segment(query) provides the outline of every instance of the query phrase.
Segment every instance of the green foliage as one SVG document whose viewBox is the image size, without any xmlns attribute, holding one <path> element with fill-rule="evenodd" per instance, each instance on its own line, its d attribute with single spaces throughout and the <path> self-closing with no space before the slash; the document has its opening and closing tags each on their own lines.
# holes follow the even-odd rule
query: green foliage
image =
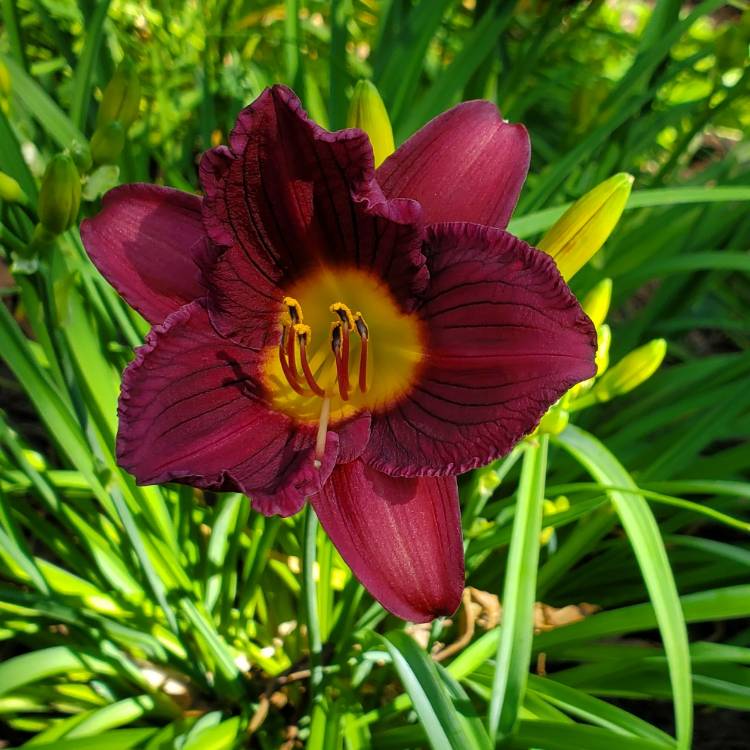
<svg viewBox="0 0 750 750">
<path fill-rule="evenodd" d="M 18 182 L 29 201 L 0 203 L 0 245 L 5 268 L 0 309 L 2 408 L 0 417 L 0 733 L 14 745 L 54 749 L 228 750 L 235 747 L 388 748 L 485 748 L 493 737 L 511 748 L 688 748 L 711 710 L 749 711 L 750 613 L 748 534 L 750 404 L 749 153 L 740 135 L 750 127 L 747 52 L 750 17 L 719 1 L 632 3 L 465 0 L 323 0 L 166 2 L 3 0 L 0 44 L 0 169 Z M 605 277 L 613 279 L 611 362 L 653 339 L 667 339 L 667 364 L 633 391 L 609 402 L 571 411 L 572 424 L 557 435 L 538 436 L 462 481 L 468 590 L 459 616 L 408 630 L 368 598 L 309 513 L 290 519 L 262 518 L 242 495 L 203 493 L 184 487 L 139 487 L 115 464 L 114 445 L 119 375 L 147 329 L 86 260 L 76 225 L 31 250 L 44 171 L 60 151 L 71 155 L 82 177 L 82 216 L 94 213 L 107 186 L 141 179 L 195 190 L 197 155 L 226 138 L 238 110 L 276 80 L 294 85 L 315 120 L 340 127 L 358 79 L 372 79 L 384 97 L 399 142 L 448 105 L 476 96 L 496 100 L 507 118 L 526 124 L 533 144 L 532 169 L 510 229 L 533 243 L 576 199 L 617 171 L 635 175 L 633 192 L 617 230 L 572 285 L 581 297 Z M 102 93 L 117 70 L 122 81 L 110 89 L 107 118 L 98 111 Z M 674 702 L 674 726 L 652 708 L 655 701 Z M 115 147 L 99 149 L 111 120 L 117 133 Z M 94 145 L 101 166 L 92 171 L 87 144 Z"/>
</svg>

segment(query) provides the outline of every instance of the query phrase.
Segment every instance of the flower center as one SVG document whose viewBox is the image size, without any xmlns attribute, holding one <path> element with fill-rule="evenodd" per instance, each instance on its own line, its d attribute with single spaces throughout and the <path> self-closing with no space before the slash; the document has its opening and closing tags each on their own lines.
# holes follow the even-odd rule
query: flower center
<svg viewBox="0 0 750 750">
<path fill-rule="evenodd" d="M 324 433 L 329 421 L 334 424 L 363 410 L 378 411 L 388 407 L 407 393 L 415 380 L 423 354 L 422 324 L 418 317 L 401 311 L 386 286 L 378 279 L 358 269 L 323 268 L 291 286 L 283 300 L 285 310 L 279 317 L 279 344 L 266 349 L 263 371 L 265 385 L 275 408 L 303 422 L 320 423 Z"/>
</svg>

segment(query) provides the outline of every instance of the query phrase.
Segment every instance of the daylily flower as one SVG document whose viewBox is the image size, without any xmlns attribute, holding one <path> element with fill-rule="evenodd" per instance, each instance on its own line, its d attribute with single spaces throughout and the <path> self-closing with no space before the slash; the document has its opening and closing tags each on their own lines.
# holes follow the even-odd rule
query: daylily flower
<svg viewBox="0 0 750 750">
<path fill-rule="evenodd" d="M 199 167 L 204 197 L 150 185 L 122 185 L 106 195 L 101 213 L 81 226 L 82 239 L 94 263 L 123 297 L 155 326 L 123 377 L 117 453 L 120 464 L 144 484 L 175 481 L 213 490 L 241 490 L 265 514 L 293 515 L 308 497 L 328 534 L 361 583 L 391 612 L 419 623 L 454 611 L 460 602 L 465 577 L 456 476 L 505 454 L 573 384 L 593 376 L 596 339 L 592 326 L 549 257 L 504 231 L 528 169 L 529 143 L 523 126 L 507 124 L 490 102 L 465 102 L 435 119 L 400 147 L 375 171 L 369 138 L 360 129 L 327 132 L 309 119 L 291 90 L 276 85 L 240 113 L 229 144 L 206 152 Z"/>
</svg>

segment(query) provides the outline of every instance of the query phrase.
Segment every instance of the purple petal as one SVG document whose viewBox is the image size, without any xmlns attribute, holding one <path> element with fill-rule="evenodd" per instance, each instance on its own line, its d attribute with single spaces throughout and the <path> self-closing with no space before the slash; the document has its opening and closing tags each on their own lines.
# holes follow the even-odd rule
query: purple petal
<svg viewBox="0 0 750 750">
<path fill-rule="evenodd" d="M 224 145 L 206 151 L 201 158 L 199 169 L 199 176 L 204 194 L 202 207 L 203 219 L 206 231 L 214 242 L 220 245 L 228 246 L 233 243 L 233 235 L 226 219 L 226 208 L 222 205 L 224 197 L 224 179 L 234 157 L 230 149 Z"/>
<path fill-rule="evenodd" d="M 594 375 L 595 329 L 560 276 L 551 258 L 504 231 L 475 224 L 433 224 L 427 240 L 430 282 L 421 311 L 428 329 L 427 362 L 418 382 L 408 396 L 389 413 L 373 416 L 371 439 L 362 459 L 377 469 L 396 476 L 446 475 L 465 472 L 507 453 L 518 440 L 532 431 L 547 409 L 573 385 Z"/>
<path fill-rule="evenodd" d="M 503 120 L 495 105 L 486 101 L 470 101 L 458 105 L 433 119 L 398 148 L 377 170 L 377 179 L 385 195 L 390 198 L 412 198 L 422 203 L 425 223 L 449 221 L 473 222 L 505 228 L 516 204 L 529 167 L 530 147 L 527 131 L 522 125 L 512 125 Z"/>
<path fill-rule="evenodd" d="M 360 457 L 369 442 L 370 436 L 371 416 L 367 411 L 357 415 L 349 421 L 334 428 L 339 437 L 337 463 L 347 463 Z"/>
<path fill-rule="evenodd" d="M 253 348 L 270 343 L 264 333 L 278 320 L 283 292 L 277 291 L 323 265 L 356 267 L 370 270 L 390 283 L 395 296 L 406 309 L 426 284 L 425 259 L 421 252 L 422 238 L 421 209 L 414 201 L 386 201 L 374 179 L 371 145 L 365 133 L 355 129 L 329 133 L 309 119 L 291 90 L 278 86 L 267 90 L 240 114 L 231 137 L 231 154 L 225 150 L 208 152 L 200 168 L 206 195 L 203 220 L 214 241 L 231 246 L 216 266 L 211 277 L 209 305 L 212 321 L 221 333 Z"/>
<path fill-rule="evenodd" d="M 385 608 L 399 617 L 416 622 L 427 622 L 438 616 L 452 614 L 459 606 L 464 585 L 464 561 L 458 495 L 455 477 L 396 479 L 376 471 L 358 460 L 336 467 L 321 492 L 311 498 L 316 513 L 329 536 L 358 579 Z"/>
<path fill-rule="evenodd" d="M 124 374 L 119 410 L 120 420 L 116 455 L 121 466 L 133 474 L 141 485 L 176 481 L 202 488 L 239 490 L 254 497 L 254 506 L 263 513 L 289 515 L 298 511 L 307 495 L 317 492 L 335 465 L 338 437 L 331 433 L 321 469 L 312 472 L 314 428 L 297 429 L 288 417 L 269 410 L 263 402 L 255 377 L 258 361 L 254 353 L 220 338 L 211 326 L 205 308 L 198 301 L 180 309 L 150 333 L 146 342 Z"/>
<path fill-rule="evenodd" d="M 201 200 L 196 196 L 173 189 L 144 184 L 133 184 L 114 188 L 105 195 L 101 211 L 94 217 L 81 223 L 81 237 L 87 252 L 98 269 L 127 302 L 151 323 L 159 323 L 181 306 L 205 294 L 201 271 L 215 259 L 217 252 L 207 240 L 201 218 Z"/>
</svg>

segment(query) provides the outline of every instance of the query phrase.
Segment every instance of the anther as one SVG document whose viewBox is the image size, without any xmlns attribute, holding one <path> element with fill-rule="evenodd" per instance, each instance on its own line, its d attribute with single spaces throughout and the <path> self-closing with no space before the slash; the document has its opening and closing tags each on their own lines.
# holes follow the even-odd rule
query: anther
<svg viewBox="0 0 750 750">
<path fill-rule="evenodd" d="M 295 324 L 293 329 L 296 336 L 300 351 L 300 359 L 303 372 L 308 385 L 313 392 L 320 397 L 326 397 L 325 391 L 317 384 L 308 362 L 306 351 L 307 342 L 311 334 L 311 328 L 304 324 Z"/>
<path fill-rule="evenodd" d="M 345 303 L 337 302 L 329 306 L 329 311 L 336 314 L 339 317 L 343 324 L 345 324 L 349 331 L 353 330 L 355 325 L 355 318 L 350 309 Z"/>
<path fill-rule="evenodd" d="M 284 296 L 283 303 L 287 308 L 293 325 L 302 323 L 304 319 L 300 303 L 294 297 Z"/>
<path fill-rule="evenodd" d="M 360 312 L 357 312 L 354 317 L 354 320 L 357 332 L 361 340 L 361 344 L 359 370 L 359 389 L 364 394 L 367 390 L 367 360 L 369 336 L 369 329 Z"/>
<path fill-rule="evenodd" d="M 340 321 L 336 321 L 331 324 L 331 347 L 334 355 L 337 371 L 337 382 L 340 396 L 343 401 L 348 400 L 349 383 L 348 382 L 348 333 L 344 324 Z M 346 344 L 346 357 L 344 357 L 342 350 L 344 341 Z"/>
</svg>

